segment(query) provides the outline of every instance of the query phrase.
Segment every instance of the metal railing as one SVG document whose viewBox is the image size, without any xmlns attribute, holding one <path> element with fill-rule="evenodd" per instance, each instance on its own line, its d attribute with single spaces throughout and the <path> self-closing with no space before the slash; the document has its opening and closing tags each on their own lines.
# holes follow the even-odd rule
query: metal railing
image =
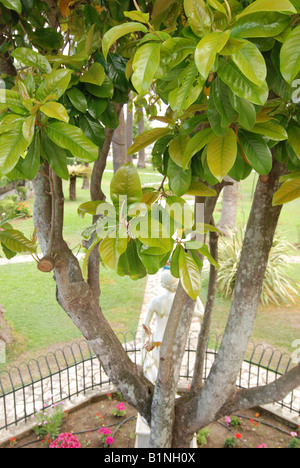
<svg viewBox="0 0 300 468">
<path fill-rule="evenodd" d="M 109 388 L 110 381 L 92 350 L 85 340 L 39 357 L 17 367 L 11 367 L 7 370 L 0 372 L 0 431 L 22 421 L 28 421 L 40 408 L 47 408 L 60 401 L 68 400 L 92 390 L 104 390 Z M 270 383 L 289 370 L 294 366 L 290 356 L 262 345 L 251 344 L 237 381 L 237 387 L 246 388 Z M 181 370 L 181 383 L 187 384 L 192 377 L 198 336 L 195 332 L 189 336 Z M 119 338 L 131 359 L 137 364 L 140 359 L 140 343 L 132 332 L 125 334 L 119 334 Z M 209 339 L 205 359 L 205 377 L 206 379 L 217 355 L 221 340 L 221 337 L 212 334 Z M 278 404 L 295 415 L 300 416 L 300 391 L 295 390 L 286 399 Z"/>
</svg>

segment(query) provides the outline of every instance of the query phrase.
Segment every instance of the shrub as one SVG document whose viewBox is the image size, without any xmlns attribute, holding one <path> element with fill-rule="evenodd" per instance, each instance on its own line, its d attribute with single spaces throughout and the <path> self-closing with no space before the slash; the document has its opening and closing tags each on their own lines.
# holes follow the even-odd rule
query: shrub
<svg viewBox="0 0 300 468">
<path fill-rule="evenodd" d="M 276 235 L 271 250 L 263 284 L 261 299 L 262 304 L 266 306 L 270 303 L 278 305 L 282 302 L 289 303 L 294 303 L 295 299 L 299 294 L 299 288 L 295 282 L 286 275 L 285 268 L 287 264 L 285 256 L 288 249 L 293 249 L 292 245 Z M 224 296 L 228 297 L 232 296 L 234 290 L 237 272 L 243 243 L 245 228 L 240 228 L 232 232 L 228 238 L 220 237 L 219 260 L 220 267 L 218 271 L 218 288 L 220 293 Z"/>
<path fill-rule="evenodd" d="M 288 444 L 287 448 L 292 449 L 299 449 L 300 447 L 300 443 L 299 438 L 298 440 L 295 436 L 294 438 L 292 438 Z"/>
<path fill-rule="evenodd" d="M 36 424 L 33 429 L 39 439 L 43 439 L 49 444 L 56 438 L 58 437 L 63 420 L 64 416 L 62 405 L 54 404 L 52 408 L 46 411 L 42 409 L 35 416 L 36 420 Z"/>
<path fill-rule="evenodd" d="M 18 203 L 16 209 L 16 214 L 21 215 L 26 218 L 32 217 L 31 216 L 31 211 L 29 206 L 28 203 L 27 203 L 23 201 L 23 202 Z"/>
<path fill-rule="evenodd" d="M 233 438 L 229 438 L 225 440 L 224 444 L 224 448 L 235 448 L 237 444 L 236 440 L 233 436 Z"/>
<path fill-rule="evenodd" d="M 202 447 L 206 445 L 207 443 L 207 439 L 210 434 L 210 431 L 206 428 L 202 428 L 204 429 L 199 430 L 197 434 L 197 440 L 198 446 Z"/>
</svg>

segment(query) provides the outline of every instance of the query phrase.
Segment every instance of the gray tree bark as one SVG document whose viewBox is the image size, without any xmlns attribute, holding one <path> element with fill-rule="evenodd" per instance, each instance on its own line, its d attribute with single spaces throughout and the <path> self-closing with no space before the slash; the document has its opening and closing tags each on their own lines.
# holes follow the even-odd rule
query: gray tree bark
<svg viewBox="0 0 300 468">
<path fill-rule="evenodd" d="M 121 166 L 127 162 L 127 156 L 126 133 L 126 127 L 123 108 L 122 108 L 119 115 L 119 126 L 114 132 L 112 143 L 113 153 L 113 162 L 114 172 L 116 172 Z"/>
<path fill-rule="evenodd" d="M 126 140 L 127 150 L 133 143 L 133 112 L 129 110 L 129 106 L 127 104 L 127 109 L 126 128 Z M 131 154 L 130 156 L 126 157 L 128 161 L 133 162 L 133 158 Z"/>
<path fill-rule="evenodd" d="M 232 184 L 226 186 L 223 191 L 223 197 L 221 218 L 217 224 L 218 228 L 224 236 L 228 236 L 231 230 L 233 230 L 236 226 L 237 211 L 238 195 L 238 182 L 232 179 L 228 176 L 224 177 L 226 181 Z"/>
</svg>

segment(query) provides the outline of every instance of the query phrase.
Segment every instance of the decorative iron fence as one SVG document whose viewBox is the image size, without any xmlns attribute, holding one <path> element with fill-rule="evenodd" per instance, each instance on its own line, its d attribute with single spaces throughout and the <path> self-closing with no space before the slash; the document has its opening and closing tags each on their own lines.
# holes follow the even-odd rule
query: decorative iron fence
<svg viewBox="0 0 300 468">
<path fill-rule="evenodd" d="M 47 408 L 57 402 L 71 399 L 92 390 L 108 390 L 110 381 L 86 340 L 74 344 L 55 351 L 16 367 L 12 367 L 0 373 L 0 431 L 22 421 L 28 421 L 34 413 L 42 408 Z M 265 385 L 273 381 L 293 367 L 292 359 L 288 354 L 284 354 L 269 347 L 251 344 L 238 378 L 237 385 L 241 388 L 248 388 L 259 385 Z M 184 356 L 180 375 L 181 383 L 186 385 L 192 377 L 198 336 L 194 333 L 190 335 Z M 119 334 L 119 338 L 131 359 L 137 364 L 140 359 L 140 342 L 132 332 L 125 334 Z M 211 335 L 207 347 L 205 359 L 205 379 L 208 375 L 219 350 L 221 338 L 215 335 Z M 294 415 L 300 416 L 300 390 L 295 390 L 283 401 L 278 404 Z"/>
</svg>

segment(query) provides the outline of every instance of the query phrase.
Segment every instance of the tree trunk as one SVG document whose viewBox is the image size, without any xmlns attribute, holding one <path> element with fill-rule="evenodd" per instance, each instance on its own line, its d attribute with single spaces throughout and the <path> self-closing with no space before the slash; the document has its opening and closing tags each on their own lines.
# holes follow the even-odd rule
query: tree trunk
<svg viewBox="0 0 300 468">
<path fill-rule="evenodd" d="M 138 163 L 138 168 L 146 168 L 146 154 L 145 149 L 143 149 L 139 152 Z M 139 122 L 138 127 L 139 131 L 139 135 L 143 133 L 144 131 L 144 116 L 143 109 L 141 109 L 142 115 L 142 117 L 140 121 Z"/>
<path fill-rule="evenodd" d="M 119 115 L 119 126 L 114 132 L 112 143 L 113 153 L 113 162 L 114 172 L 116 172 L 121 166 L 127 162 L 127 157 L 126 134 L 126 127 L 124 115 L 124 110 L 122 109 Z"/>
<path fill-rule="evenodd" d="M 14 342 L 13 331 L 12 327 L 10 325 L 5 318 L 5 313 L 6 313 L 4 308 L 0 303 L 0 340 L 4 341 L 6 346 L 10 345 Z"/>
<path fill-rule="evenodd" d="M 90 186 L 89 177 L 85 177 L 84 179 L 83 177 L 82 189 L 85 190 L 89 190 Z M 85 167 L 89 168 L 89 163 L 85 163 Z"/>
<path fill-rule="evenodd" d="M 248 223 L 238 271 L 234 295 L 230 315 L 218 355 L 206 383 L 203 388 L 177 402 L 176 417 L 174 428 L 173 447 L 181 447 L 182 439 L 182 432 L 190 435 L 219 418 L 220 413 L 226 411 L 226 407 L 238 392 L 236 388 L 236 381 L 242 365 L 254 324 L 259 303 L 263 280 L 279 217 L 282 207 L 278 206 L 272 207 L 273 196 L 280 186 L 279 179 L 285 172 L 285 166 L 274 161 L 272 170 L 267 177 L 261 177 L 258 182 Z"/>
<path fill-rule="evenodd" d="M 76 177 L 70 177 L 69 189 L 69 193 L 70 201 L 76 201 Z"/>
<path fill-rule="evenodd" d="M 233 230 L 236 226 L 237 209 L 238 197 L 238 182 L 232 179 L 228 176 L 224 177 L 226 181 L 232 184 L 226 186 L 223 191 L 223 197 L 221 218 L 217 224 L 218 228 L 224 236 L 228 236 L 231 230 Z"/>
</svg>

